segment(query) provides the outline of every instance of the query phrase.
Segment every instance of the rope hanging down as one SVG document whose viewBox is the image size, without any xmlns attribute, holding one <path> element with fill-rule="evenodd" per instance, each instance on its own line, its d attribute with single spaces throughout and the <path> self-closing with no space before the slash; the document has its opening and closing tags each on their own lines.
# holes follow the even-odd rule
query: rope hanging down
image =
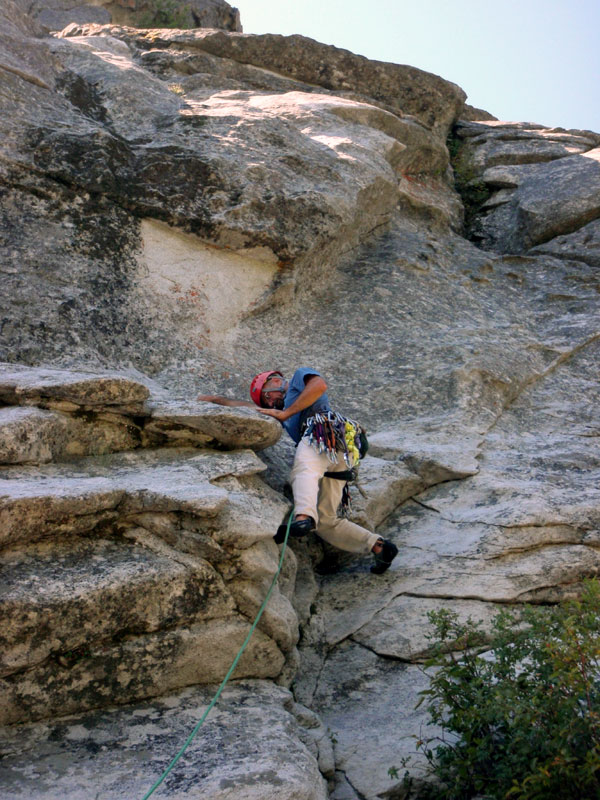
<svg viewBox="0 0 600 800">
<path fill-rule="evenodd" d="M 249 631 L 228 672 L 219 687 L 213 699 L 180 750 L 157 781 L 141 800 L 147 800 L 161 784 L 173 769 L 189 745 L 195 737 L 207 716 L 218 700 L 224 688 L 234 671 L 264 611 L 279 576 L 283 562 L 293 515 L 293 508 L 289 518 L 278 567 L 265 598 Z"/>
</svg>

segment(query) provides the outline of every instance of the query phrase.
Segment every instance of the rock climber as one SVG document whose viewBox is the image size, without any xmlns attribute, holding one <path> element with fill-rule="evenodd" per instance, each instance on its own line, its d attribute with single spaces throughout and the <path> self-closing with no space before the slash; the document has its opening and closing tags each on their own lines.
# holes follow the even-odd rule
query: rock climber
<svg viewBox="0 0 600 800">
<path fill-rule="evenodd" d="M 254 377 L 249 388 L 252 402 L 215 395 L 198 395 L 199 400 L 227 406 L 258 407 L 258 411 L 279 421 L 296 444 L 296 451 L 290 479 L 294 498 L 295 514 L 290 527 L 290 536 L 301 537 L 313 531 L 330 544 L 344 551 L 366 554 L 372 552 L 375 562 L 371 568 L 372 573 L 383 574 L 388 568 L 399 551 L 393 543 L 337 514 L 346 481 L 324 476 L 326 472 L 347 472 L 358 461 L 359 451 L 356 440 L 361 427 L 331 410 L 327 394 L 327 384 L 317 370 L 305 366 L 296 370 L 289 383 L 280 371 L 262 372 Z M 275 537 L 275 541 L 282 541 L 286 526 L 281 526 Z"/>
</svg>

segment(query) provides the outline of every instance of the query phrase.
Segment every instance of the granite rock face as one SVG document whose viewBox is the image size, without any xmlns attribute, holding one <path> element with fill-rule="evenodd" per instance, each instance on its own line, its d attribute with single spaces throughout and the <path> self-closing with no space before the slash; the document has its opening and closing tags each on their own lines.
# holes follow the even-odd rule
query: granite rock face
<svg viewBox="0 0 600 800">
<path fill-rule="evenodd" d="M 375 62 L 301 37 L 255 36 L 216 30 L 143 30 L 112 24 L 77 24 L 50 38 L 10 0 L 0 28 L 2 247 L 0 417 L 3 653 L 4 773 L 15 796 L 49 798 L 55 784 L 66 797 L 88 797 L 94 756 L 107 768 L 102 791 L 140 796 L 149 751 L 159 774 L 198 718 L 244 637 L 277 568 L 278 552 L 270 537 L 290 506 L 284 498 L 293 448 L 276 423 L 252 411 L 193 401 L 200 392 L 247 398 L 249 377 L 261 370 L 313 365 L 326 377 L 333 406 L 366 425 L 372 446 L 352 490 L 352 518 L 398 544 L 399 556 L 385 575 L 371 575 L 368 562 L 324 547 L 316 536 L 291 543 L 279 582 L 236 677 L 210 727 L 166 788 L 172 798 L 198 794 L 213 800 L 261 797 L 360 800 L 403 795 L 387 769 L 409 756 L 417 780 L 426 779 L 426 765 L 414 755 L 414 739 L 428 724 L 416 706 L 429 644 L 427 611 L 450 607 L 487 625 L 499 606 L 559 602 L 600 570 L 598 446 L 599 133 L 500 121 L 467 106 L 458 87 L 414 68 Z M 36 786 L 29 766 L 40 763 Z"/>
<path fill-rule="evenodd" d="M 278 565 L 278 550 L 271 537 L 287 506 L 258 476 L 265 468 L 251 450 L 235 447 L 272 443 L 279 435 L 279 423 L 245 409 L 217 409 L 202 403 L 180 403 L 149 381 L 117 373 L 73 372 L 5 364 L 0 380 L 2 401 L 16 404 L 2 407 L 3 465 L 0 469 L 0 572 L 1 717 L 2 787 L 13 796 L 86 798 L 91 780 L 98 792 L 126 798 L 148 791 L 207 706 L 249 630 Z M 314 712 L 294 702 L 290 692 L 263 679 L 290 680 L 297 662 L 298 619 L 290 598 L 295 595 L 296 557 L 289 550 L 284 579 L 276 589 L 235 671 L 236 678 L 186 754 L 187 768 L 164 784 L 169 796 L 185 796 L 230 797 L 234 787 L 240 797 L 326 800 L 326 777 L 332 780 L 335 770 L 330 736 Z M 110 440 L 107 455 L 73 459 L 58 445 L 74 433 L 70 422 L 80 416 L 90 442 L 98 442 L 98 417 L 107 411 L 132 423 L 142 435 L 130 446 Z M 137 706 L 67 718 L 65 714 L 137 702 Z M 211 433 L 187 448 L 172 446 L 200 429 Z M 22 758 L 36 760 L 35 785 L 28 785 L 30 774 Z M 159 433 L 150 427 L 158 422 L 166 447 L 151 446 Z M 139 701 L 175 691 L 179 693 L 143 705 Z M 42 462 L 41 466 L 8 466 L 12 461 Z M 181 692 L 181 686 L 209 685 Z M 95 752 L 93 767 L 86 757 Z M 215 451 L 210 442 L 228 450 Z"/>
<path fill-rule="evenodd" d="M 18 63 L 7 72 L 2 119 L 3 235 L 11 244 L 2 268 L 11 302 L 3 305 L 3 358 L 28 361 L 93 359 L 99 364 L 131 363 L 145 372 L 155 372 L 173 360 L 203 359 L 206 349 L 232 350 L 239 323 L 269 306 L 290 301 L 299 287 L 312 285 L 326 263 L 333 268 L 346 252 L 387 225 L 398 203 L 438 224 L 460 227 L 460 203 L 448 182 L 445 137 L 465 98 L 461 90 L 440 78 L 409 67 L 373 63 L 352 54 L 297 37 L 250 36 L 216 31 L 140 31 L 126 27 L 73 25 L 58 38 L 34 39 L 20 34 Z M 330 77 L 309 71 L 315 59 L 329 64 Z M 18 58 L 7 43 L 6 63 Z M 26 319 L 14 310 L 27 303 Z M 34 243 L 44 240 L 43 253 Z"/>
<path fill-rule="evenodd" d="M 487 122 L 462 122 L 457 128 L 458 139 L 462 142 L 459 169 L 470 169 L 470 184 L 480 182 L 488 189 L 489 197 L 480 207 L 480 215 L 473 230 L 474 237 L 486 248 L 502 253 L 523 253 L 536 245 L 543 245 L 558 237 L 575 233 L 600 216 L 600 136 L 590 131 L 550 129 L 528 123 Z"/>
<path fill-rule="evenodd" d="M 82 800 L 89 795 L 89 786 L 94 785 L 98 796 L 116 798 L 142 797 L 149 791 L 199 720 L 212 698 L 210 690 L 195 688 L 137 708 L 133 719 L 126 709 L 116 709 L 39 725 L 3 731 L 0 740 L 3 753 L 3 786 L 15 799 L 35 796 L 41 800 L 53 800 L 59 795 L 67 800 Z M 331 741 L 313 713 L 294 702 L 290 692 L 267 681 L 242 681 L 227 689 L 191 744 L 177 770 L 168 777 L 157 792 L 159 796 L 191 800 L 199 795 L 220 800 L 236 796 L 259 800 L 278 797 L 288 800 L 325 800 L 328 795 L 322 773 L 331 769 Z M 23 756 L 36 759 L 36 775 L 23 768 Z M 66 760 L 64 742 L 77 758 L 75 763 Z M 90 763 L 89 754 L 94 752 L 94 764 Z"/>
<path fill-rule="evenodd" d="M 80 372 L 0 363 L 0 402 L 5 404 L 0 410 L 0 459 L 3 464 L 42 463 L 74 456 L 97 455 L 152 446 L 203 446 L 260 450 L 274 444 L 280 436 L 280 426 L 273 420 L 241 408 L 218 408 L 211 404 L 166 396 L 164 390 L 143 376 L 130 377 L 114 372 Z"/>
<path fill-rule="evenodd" d="M 168 27 L 193 28 L 198 27 L 222 29 L 230 31 L 242 31 L 239 11 L 223 0 L 182 0 L 168 4 L 159 3 L 154 0 L 97 0 L 87 3 L 83 0 L 35 0 L 27 3 L 26 10 L 45 31 L 60 31 L 72 23 L 83 24 L 105 24 L 112 23 L 142 27 L 158 27 L 164 25 Z"/>
<path fill-rule="evenodd" d="M 217 409 L 206 403 L 181 403 L 160 392 L 153 398 L 154 385 L 117 373 L 73 372 L 9 364 L 0 371 L 0 396 L 5 405 L 0 410 L 0 501 L 2 580 L 0 596 L 2 724 L 41 718 L 158 695 L 189 684 L 218 682 L 224 676 L 260 605 L 279 562 L 271 534 L 285 513 L 286 504 L 257 477 L 266 468 L 251 450 L 275 443 L 281 431 L 278 422 L 245 409 Z M 276 678 L 293 655 L 298 636 L 297 619 L 289 598 L 276 590 L 238 669 L 238 677 Z"/>
</svg>

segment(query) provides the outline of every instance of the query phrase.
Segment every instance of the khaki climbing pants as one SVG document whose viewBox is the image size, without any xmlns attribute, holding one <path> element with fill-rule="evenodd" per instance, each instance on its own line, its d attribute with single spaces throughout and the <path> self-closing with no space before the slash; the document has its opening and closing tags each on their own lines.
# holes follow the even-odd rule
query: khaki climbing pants
<svg viewBox="0 0 600 800">
<path fill-rule="evenodd" d="M 342 496 L 344 481 L 323 477 L 326 471 L 345 471 L 347 467 L 341 455 L 337 464 L 332 464 L 326 453 L 319 453 L 303 439 L 297 447 L 291 475 L 291 479 L 296 515 L 305 514 L 311 516 L 315 521 L 318 535 L 332 545 L 342 550 L 357 553 L 369 553 L 376 542 L 380 540 L 379 536 L 348 520 L 337 516 L 337 512 Z"/>
</svg>

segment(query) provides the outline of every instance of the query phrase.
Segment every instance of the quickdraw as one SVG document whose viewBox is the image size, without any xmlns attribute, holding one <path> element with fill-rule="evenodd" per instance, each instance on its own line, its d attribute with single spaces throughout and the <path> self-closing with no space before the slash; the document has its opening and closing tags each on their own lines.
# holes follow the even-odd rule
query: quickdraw
<svg viewBox="0 0 600 800">
<path fill-rule="evenodd" d="M 336 412 L 330 411 L 325 413 L 317 413 L 306 420 L 302 436 L 306 441 L 320 453 L 327 453 L 329 459 L 333 464 L 338 464 L 338 453 L 341 452 L 348 469 L 343 477 L 335 472 L 325 473 L 324 477 L 346 480 L 343 489 L 341 503 L 341 511 L 344 516 L 349 516 L 351 501 L 349 487 L 349 480 L 357 480 L 357 467 L 359 460 L 367 453 L 368 443 L 364 429 L 356 421 L 347 418 Z"/>
<path fill-rule="evenodd" d="M 333 463 L 338 464 L 338 452 L 343 453 L 344 460 L 349 469 L 356 465 L 363 454 L 359 448 L 359 442 L 364 431 L 358 423 L 336 412 L 330 411 L 325 413 L 317 413 L 307 419 L 304 427 L 303 438 L 320 453 L 327 453 L 329 460 Z"/>
</svg>

